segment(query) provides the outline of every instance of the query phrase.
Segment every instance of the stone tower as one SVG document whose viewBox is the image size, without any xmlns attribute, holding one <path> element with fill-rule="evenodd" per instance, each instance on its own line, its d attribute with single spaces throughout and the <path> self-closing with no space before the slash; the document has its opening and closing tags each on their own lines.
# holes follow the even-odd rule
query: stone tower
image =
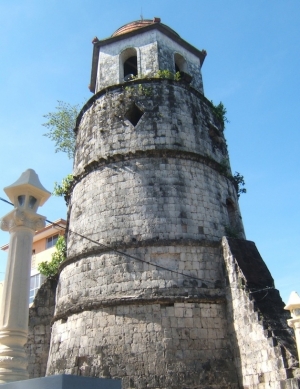
<svg viewBox="0 0 300 389">
<path fill-rule="evenodd" d="M 90 90 L 96 94 L 85 104 L 79 115 L 76 128 L 77 140 L 73 184 L 69 206 L 68 256 L 61 269 L 58 287 L 47 374 L 64 373 L 116 378 L 122 378 L 124 388 L 236 388 L 241 387 L 274 388 L 298 384 L 295 372 L 297 366 L 295 345 L 288 331 L 283 305 L 269 272 L 252 242 L 246 241 L 238 205 L 237 187 L 231 173 L 224 133 L 224 122 L 218 110 L 204 97 L 201 70 L 206 54 L 192 46 L 171 29 L 156 19 L 131 22 L 117 30 L 110 38 L 100 41 L 95 37 Z"/>
</svg>

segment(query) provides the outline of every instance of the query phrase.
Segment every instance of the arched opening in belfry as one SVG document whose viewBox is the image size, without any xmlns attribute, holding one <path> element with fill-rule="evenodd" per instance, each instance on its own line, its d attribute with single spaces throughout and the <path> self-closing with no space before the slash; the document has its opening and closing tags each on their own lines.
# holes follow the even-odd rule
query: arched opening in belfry
<svg viewBox="0 0 300 389">
<path fill-rule="evenodd" d="M 135 48 L 128 48 L 121 53 L 120 60 L 121 58 L 120 65 L 120 81 L 130 81 L 131 78 L 138 75 L 138 66 L 137 53 Z"/>
<path fill-rule="evenodd" d="M 129 75 L 134 76 L 138 75 L 137 74 L 137 56 L 133 56 L 129 58 L 124 62 L 124 78 Z"/>
<path fill-rule="evenodd" d="M 182 72 L 187 73 L 187 65 L 186 61 L 184 57 L 178 53 L 175 53 L 174 56 L 175 72 Z"/>
</svg>

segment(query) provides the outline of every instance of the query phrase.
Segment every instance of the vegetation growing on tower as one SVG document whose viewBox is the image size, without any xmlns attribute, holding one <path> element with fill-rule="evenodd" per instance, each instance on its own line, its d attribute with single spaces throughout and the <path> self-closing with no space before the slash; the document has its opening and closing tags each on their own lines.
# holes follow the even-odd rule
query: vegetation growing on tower
<svg viewBox="0 0 300 389">
<path fill-rule="evenodd" d="M 42 125 L 50 131 L 43 135 L 46 136 L 55 142 L 55 152 L 61 151 L 67 153 L 69 159 L 72 159 L 74 157 L 75 145 L 75 135 L 74 130 L 76 122 L 77 117 L 79 112 L 79 105 L 73 105 L 59 100 L 55 112 L 50 112 L 44 116 L 48 121 Z"/>
<path fill-rule="evenodd" d="M 63 236 L 59 236 L 55 246 L 57 251 L 53 253 L 51 261 L 46 261 L 42 262 L 38 265 L 38 269 L 40 273 L 48 278 L 57 278 L 58 274 L 59 265 L 66 259 L 66 244 L 65 239 Z"/>
</svg>

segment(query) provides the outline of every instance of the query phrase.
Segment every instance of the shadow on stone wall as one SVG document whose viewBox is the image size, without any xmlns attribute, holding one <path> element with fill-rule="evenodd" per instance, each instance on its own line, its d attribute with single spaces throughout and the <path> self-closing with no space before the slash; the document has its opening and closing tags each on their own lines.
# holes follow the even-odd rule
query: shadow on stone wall
<svg viewBox="0 0 300 389">
<path fill-rule="evenodd" d="M 31 307 L 29 309 L 29 321 L 28 340 L 25 346 L 25 350 L 28 357 L 29 362 L 28 364 L 29 378 L 45 377 L 50 344 L 51 332 L 51 321 L 54 315 L 57 281 L 53 280 L 47 279 L 39 289 Z"/>
<path fill-rule="evenodd" d="M 229 328 L 237 371 L 239 378 L 240 387 L 261 387 L 263 384 L 285 388 L 291 387 L 296 388 L 300 387 L 299 382 L 299 363 L 297 359 L 297 350 L 293 330 L 286 325 L 290 313 L 284 310 L 284 304 L 278 291 L 274 287 L 274 281 L 268 269 L 253 242 L 244 240 L 224 237 L 222 243 L 227 275 L 227 309 Z"/>
</svg>

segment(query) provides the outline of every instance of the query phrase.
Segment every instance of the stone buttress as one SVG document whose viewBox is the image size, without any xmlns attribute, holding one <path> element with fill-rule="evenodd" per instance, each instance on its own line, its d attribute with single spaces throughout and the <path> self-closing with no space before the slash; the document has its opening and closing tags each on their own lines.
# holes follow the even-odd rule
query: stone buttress
<svg viewBox="0 0 300 389">
<path fill-rule="evenodd" d="M 231 174 L 222 118 L 214 106 L 203 95 L 201 68 L 206 52 L 198 50 L 183 40 L 171 29 L 155 20 L 134 22 L 121 28 L 112 37 L 102 41 L 94 39 L 93 69 L 90 89 L 96 93 L 84 106 L 77 120 L 77 137 L 73 184 L 69 207 L 68 254 L 60 272 L 47 374 L 75 374 L 123 379 L 123 388 L 237 388 L 243 386 L 243 362 L 238 350 L 238 336 L 232 322 L 239 299 L 251 300 L 250 294 L 236 295 L 234 305 L 229 290 L 235 292 L 233 268 L 234 256 L 226 242 L 221 244 L 222 237 L 230 232 L 236 242 L 243 242 L 245 237 L 238 205 L 237 187 Z M 282 361 L 281 376 L 268 379 L 275 389 L 287 370 Z M 257 378 L 249 379 L 246 386 L 263 387 Z M 261 338 L 267 338 L 258 319 L 253 318 L 259 329 Z M 256 371 L 247 375 L 258 377 L 260 372 Z"/>
</svg>

